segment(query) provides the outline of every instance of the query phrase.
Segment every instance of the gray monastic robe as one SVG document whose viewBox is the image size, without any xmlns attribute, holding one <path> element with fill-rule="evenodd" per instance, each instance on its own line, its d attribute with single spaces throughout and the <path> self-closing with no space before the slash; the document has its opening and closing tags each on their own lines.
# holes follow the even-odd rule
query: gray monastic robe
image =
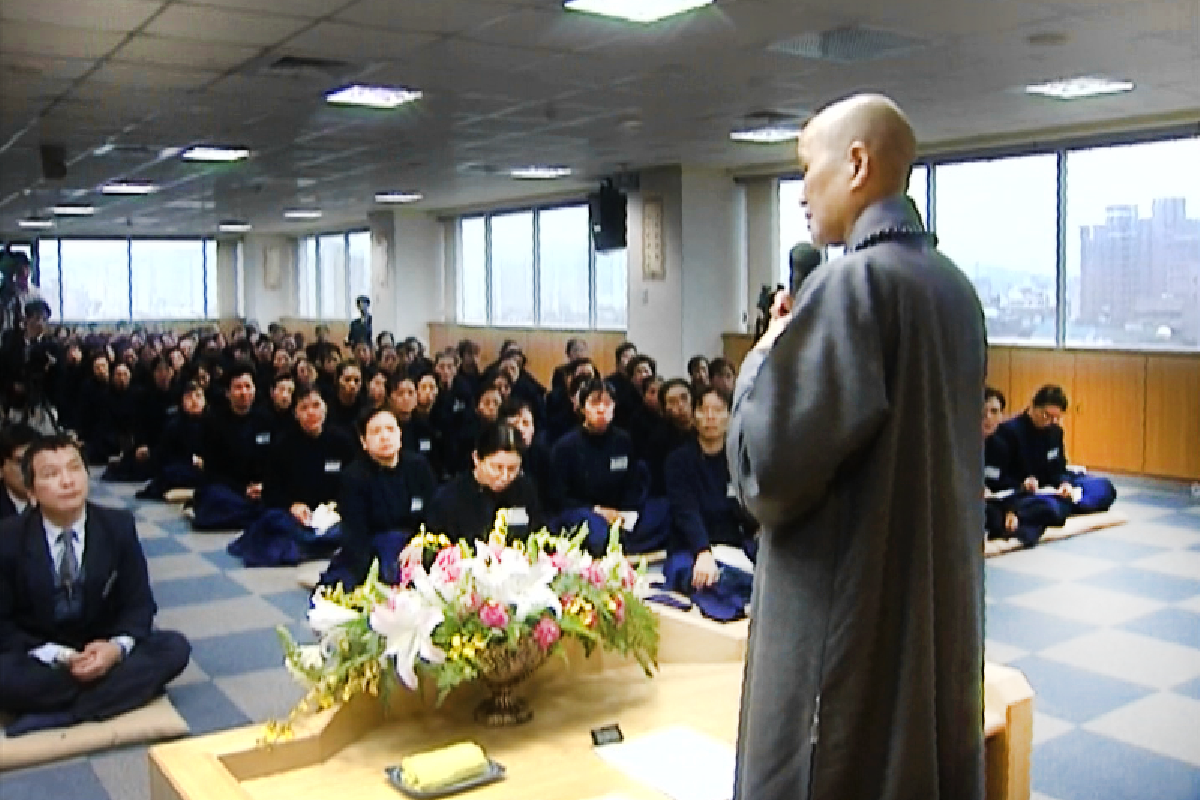
<svg viewBox="0 0 1200 800">
<path fill-rule="evenodd" d="M 819 268 L 805 281 L 789 324 L 768 352 L 751 351 L 738 382 L 728 438 L 731 472 L 744 502 L 761 524 L 738 748 L 737 796 L 741 800 L 982 800 L 984 777 L 982 718 L 983 609 L 981 400 L 985 374 L 986 342 L 982 311 L 973 287 L 955 265 L 919 238 L 854 249 L 873 233 L 922 224 L 902 198 L 870 206 L 853 227 L 845 256 Z"/>
</svg>

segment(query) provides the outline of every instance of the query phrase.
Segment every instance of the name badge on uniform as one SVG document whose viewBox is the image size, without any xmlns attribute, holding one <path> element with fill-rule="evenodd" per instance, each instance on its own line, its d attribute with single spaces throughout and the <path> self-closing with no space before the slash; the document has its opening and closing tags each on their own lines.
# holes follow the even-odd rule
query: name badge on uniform
<svg viewBox="0 0 1200 800">
<path fill-rule="evenodd" d="M 508 524 L 515 525 L 527 525 L 529 521 L 528 513 L 525 507 L 514 507 L 506 510 L 506 520 Z"/>
<path fill-rule="evenodd" d="M 177 405 L 173 405 L 167 408 L 166 413 L 169 416 L 178 414 L 179 409 Z"/>
<path fill-rule="evenodd" d="M 255 440 L 258 445 L 265 445 L 270 444 L 271 438 L 271 432 L 264 432 L 256 435 Z"/>
<path fill-rule="evenodd" d="M 617 472 L 626 471 L 628 468 L 628 456 L 619 456 L 610 458 L 610 471 Z"/>
<path fill-rule="evenodd" d="M 343 463 L 338 460 L 330 460 L 325 463 L 325 472 L 328 473 L 339 472 Z"/>
<path fill-rule="evenodd" d="M 452 409 L 453 414 L 463 410 L 466 407 L 462 400 L 456 399 L 453 404 Z"/>
<path fill-rule="evenodd" d="M 985 466 L 984 473 L 985 478 L 991 480 L 998 480 L 1001 476 L 1001 470 L 997 467 Z"/>
<path fill-rule="evenodd" d="M 419 441 L 419 451 L 423 453 L 429 452 L 431 449 L 431 441 L 427 439 L 423 439 Z"/>
<path fill-rule="evenodd" d="M 1052 460 L 1059 457 L 1060 453 L 1060 448 L 1055 448 L 1048 451 L 1047 456 L 1047 460 Z"/>
<path fill-rule="evenodd" d="M 730 482 L 727 487 L 727 498 L 736 498 L 737 496 L 736 488 L 734 483 Z"/>
<path fill-rule="evenodd" d="M 423 499 L 419 497 L 413 497 L 411 501 L 411 505 L 410 510 L 414 513 L 422 511 L 424 506 Z"/>
</svg>

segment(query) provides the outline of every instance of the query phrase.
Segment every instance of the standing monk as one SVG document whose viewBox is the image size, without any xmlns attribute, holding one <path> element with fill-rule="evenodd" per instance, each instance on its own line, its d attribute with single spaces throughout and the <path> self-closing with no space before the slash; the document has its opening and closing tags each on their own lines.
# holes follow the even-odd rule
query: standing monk
<svg viewBox="0 0 1200 800">
<path fill-rule="evenodd" d="M 986 341 L 981 307 L 969 281 L 934 245 L 903 193 L 916 152 L 915 134 L 903 113 L 885 96 L 863 95 L 839 102 L 820 113 L 803 129 L 798 148 L 809 227 L 817 246 L 845 245 L 846 256 L 818 268 L 805 282 L 789 315 L 776 308 L 771 326 L 743 364 L 729 434 L 730 470 L 741 497 L 761 526 L 739 736 L 736 796 L 742 800 L 982 800 L 984 793 L 982 680 L 984 594 L 979 489 L 983 476 L 978 401 L 984 382 Z"/>
</svg>

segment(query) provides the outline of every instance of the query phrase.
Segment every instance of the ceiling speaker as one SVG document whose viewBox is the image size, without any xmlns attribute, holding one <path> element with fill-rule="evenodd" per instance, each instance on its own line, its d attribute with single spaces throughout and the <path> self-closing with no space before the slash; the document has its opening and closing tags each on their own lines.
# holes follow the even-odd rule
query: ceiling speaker
<svg viewBox="0 0 1200 800">
<path fill-rule="evenodd" d="M 65 148 L 60 145 L 48 145 L 44 144 L 39 147 L 43 179 L 56 181 L 64 179 L 67 175 L 66 155 Z"/>
</svg>

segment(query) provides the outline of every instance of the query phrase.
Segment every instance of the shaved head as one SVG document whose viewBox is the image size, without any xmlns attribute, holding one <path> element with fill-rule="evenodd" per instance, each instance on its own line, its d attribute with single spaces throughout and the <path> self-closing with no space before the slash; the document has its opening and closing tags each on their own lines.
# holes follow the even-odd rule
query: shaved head
<svg viewBox="0 0 1200 800">
<path fill-rule="evenodd" d="M 804 128 L 797 147 L 800 165 L 805 175 L 804 203 L 814 241 L 822 245 L 843 244 L 853 224 L 867 207 L 882 199 L 904 193 L 917 149 L 916 136 L 906 116 L 894 102 L 882 95 L 862 94 L 834 103 L 817 114 Z"/>
</svg>

